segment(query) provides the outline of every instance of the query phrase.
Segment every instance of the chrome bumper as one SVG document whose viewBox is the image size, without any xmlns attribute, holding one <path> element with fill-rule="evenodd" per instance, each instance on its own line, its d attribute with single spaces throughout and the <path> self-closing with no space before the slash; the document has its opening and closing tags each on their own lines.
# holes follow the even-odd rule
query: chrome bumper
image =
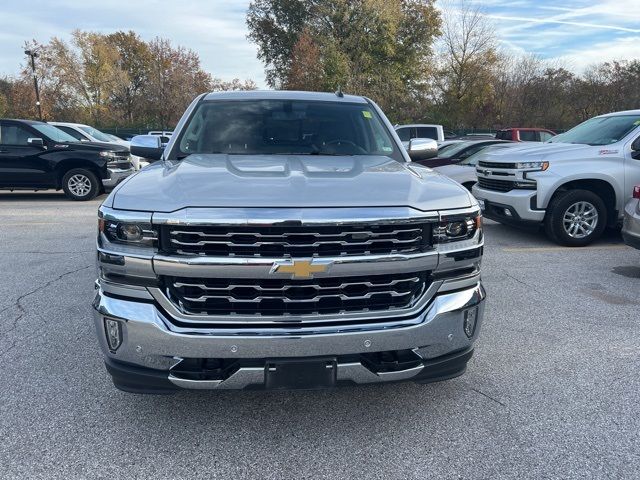
<svg viewBox="0 0 640 480">
<path fill-rule="evenodd" d="M 109 178 L 102 179 L 102 183 L 105 189 L 111 189 L 118 185 L 119 183 L 132 174 L 136 172 L 136 168 L 132 166 L 131 168 L 127 169 L 108 169 L 109 174 Z"/>
<path fill-rule="evenodd" d="M 476 279 L 476 283 L 458 291 L 437 294 L 425 309 L 413 318 L 392 322 L 338 326 L 332 331 L 323 329 L 322 333 L 292 328 L 285 330 L 237 328 L 233 329 L 178 328 L 151 302 L 143 302 L 107 296 L 99 284 L 94 302 L 94 318 L 100 344 L 107 359 L 132 365 L 166 372 L 166 378 L 174 385 L 181 388 L 243 388 L 250 384 L 260 384 L 264 378 L 264 368 L 241 368 L 225 380 L 190 380 L 173 376 L 170 369 L 186 358 L 251 359 L 293 358 L 348 355 L 401 350 L 412 350 L 426 362 L 450 353 L 469 349 L 479 334 L 484 310 L 485 293 L 480 281 Z M 374 372 L 358 361 L 338 362 L 337 369 L 338 380 L 356 383 L 367 383 L 406 380 L 420 375 L 423 366 L 390 372 Z M 105 338 L 104 317 L 120 320 L 122 325 L 122 343 L 116 352 L 111 352 Z M 464 333 L 463 326 L 465 311 L 477 308 L 476 326 L 471 339 Z"/>
</svg>

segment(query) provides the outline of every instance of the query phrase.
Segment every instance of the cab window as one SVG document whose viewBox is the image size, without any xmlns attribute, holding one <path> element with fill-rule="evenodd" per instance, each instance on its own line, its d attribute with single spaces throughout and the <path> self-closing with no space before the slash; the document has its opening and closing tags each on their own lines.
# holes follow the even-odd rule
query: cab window
<svg viewBox="0 0 640 480">
<path fill-rule="evenodd" d="M 28 146 L 28 138 L 36 137 L 36 136 L 21 126 L 10 124 L 0 124 L 0 145 Z"/>
<path fill-rule="evenodd" d="M 406 127 L 404 128 L 400 128 L 396 130 L 396 132 L 399 137 L 401 141 L 410 141 L 412 137 L 411 136 L 411 129 L 410 127 Z"/>
<path fill-rule="evenodd" d="M 436 140 L 438 139 L 438 135 L 437 130 L 435 127 L 417 127 L 416 138 L 427 138 Z"/>
<path fill-rule="evenodd" d="M 520 141 L 539 141 L 539 139 L 536 131 L 524 130 L 520 130 L 519 133 L 519 137 Z"/>
<path fill-rule="evenodd" d="M 59 129 L 70 135 L 79 141 L 87 140 L 87 138 L 82 134 L 78 132 L 74 129 L 66 126 L 57 126 L 55 127 Z"/>
</svg>

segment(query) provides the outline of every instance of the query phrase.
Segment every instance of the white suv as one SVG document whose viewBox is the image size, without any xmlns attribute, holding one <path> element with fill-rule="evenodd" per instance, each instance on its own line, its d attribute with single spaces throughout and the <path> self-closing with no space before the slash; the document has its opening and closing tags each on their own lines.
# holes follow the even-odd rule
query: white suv
<svg viewBox="0 0 640 480">
<path fill-rule="evenodd" d="M 557 243 L 569 246 L 584 246 L 599 238 L 606 226 L 616 226 L 621 223 L 625 202 L 629 199 L 634 185 L 640 184 L 640 109 L 598 116 L 583 123 L 543 144 L 527 145 L 505 149 L 493 149 L 479 154 L 477 169 L 478 181 L 472 193 L 483 205 L 485 216 L 502 223 L 537 227 L 543 224 L 549 237 Z"/>
</svg>

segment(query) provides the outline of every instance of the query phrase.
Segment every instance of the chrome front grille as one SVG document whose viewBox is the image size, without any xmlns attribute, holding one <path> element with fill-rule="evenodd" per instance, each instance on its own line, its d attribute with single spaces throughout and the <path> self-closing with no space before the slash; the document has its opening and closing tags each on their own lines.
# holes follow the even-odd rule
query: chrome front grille
<svg viewBox="0 0 640 480">
<path fill-rule="evenodd" d="M 259 257 L 329 257 L 355 255 L 411 253 L 421 252 L 431 247 L 431 224 L 424 222 L 408 222 L 383 224 L 320 225 L 314 226 L 295 224 L 287 225 L 250 226 L 163 226 L 161 233 L 161 248 L 165 253 L 182 255 Z"/>
<path fill-rule="evenodd" d="M 362 312 L 378 312 L 408 309 L 415 305 L 427 288 L 429 276 L 427 272 L 402 274 L 374 275 L 363 277 L 348 277 L 320 278 L 305 280 L 275 279 L 218 279 L 165 277 L 165 292 L 170 301 L 183 313 L 190 315 L 247 315 L 259 317 L 263 316 L 322 315 Z"/>
</svg>

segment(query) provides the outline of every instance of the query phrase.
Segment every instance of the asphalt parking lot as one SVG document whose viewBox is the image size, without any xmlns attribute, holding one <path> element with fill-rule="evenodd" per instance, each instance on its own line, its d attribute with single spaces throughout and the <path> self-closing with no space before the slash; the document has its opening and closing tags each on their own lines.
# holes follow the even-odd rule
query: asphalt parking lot
<svg viewBox="0 0 640 480">
<path fill-rule="evenodd" d="M 171 396 L 142 396 L 126 394 L 114 389 L 105 370 L 94 334 L 90 303 L 93 295 L 96 210 L 103 197 L 87 203 L 70 202 L 60 193 L 0 193 L 0 379 L 0 478 L 456 478 L 636 478 L 640 467 L 640 374 L 640 251 L 623 246 L 618 233 L 610 233 L 596 245 L 582 249 L 558 248 L 541 234 L 521 232 L 487 221 L 484 278 L 489 297 L 483 331 L 466 375 L 452 381 L 429 385 L 401 384 L 344 388 L 317 392 L 186 392 Z"/>
</svg>

